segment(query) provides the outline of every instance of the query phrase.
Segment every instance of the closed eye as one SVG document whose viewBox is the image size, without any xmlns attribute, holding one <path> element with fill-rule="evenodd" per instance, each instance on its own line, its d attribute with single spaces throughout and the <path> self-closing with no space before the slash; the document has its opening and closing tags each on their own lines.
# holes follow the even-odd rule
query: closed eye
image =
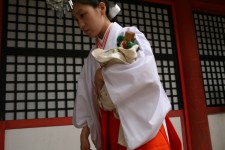
<svg viewBox="0 0 225 150">
<path fill-rule="evenodd" d="M 80 18 L 84 18 L 86 14 L 87 13 L 82 13 L 79 15 Z"/>
</svg>

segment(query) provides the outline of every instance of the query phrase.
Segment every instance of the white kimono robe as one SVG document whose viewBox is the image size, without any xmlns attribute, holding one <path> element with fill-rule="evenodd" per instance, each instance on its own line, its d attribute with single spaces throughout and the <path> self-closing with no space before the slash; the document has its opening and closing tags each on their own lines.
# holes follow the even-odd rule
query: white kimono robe
<svg viewBox="0 0 225 150">
<path fill-rule="evenodd" d="M 167 114 L 171 108 L 169 100 L 161 84 L 157 69 L 155 60 L 149 43 L 143 34 L 135 27 L 129 27 L 123 28 L 116 23 L 113 23 L 104 49 L 109 49 L 117 47 L 117 38 L 121 33 L 125 33 L 128 30 L 135 33 L 135 38 L 140 48 L 138 52 L 138 58 L 131 64 L 117 64 L 103 69 L 102 73 L 107 90 L 118 112 L 125 139 L 127 143 L 127 149 L 134 149 L 139 147 L 154 138 L 158 132 Z M 94 59 L 92 55 L 89 55 L 84 65 L 78 81 L 78 84 L 74 110 L 73 122 L 76 127 L 80 128 L 86 125 L 90 128 L 91 137 L 97 149 L 101 149 L 101 137 L 98 111 L 94 86 L 94 79 L 95 73 L 99 65 Z"/>
</svg>

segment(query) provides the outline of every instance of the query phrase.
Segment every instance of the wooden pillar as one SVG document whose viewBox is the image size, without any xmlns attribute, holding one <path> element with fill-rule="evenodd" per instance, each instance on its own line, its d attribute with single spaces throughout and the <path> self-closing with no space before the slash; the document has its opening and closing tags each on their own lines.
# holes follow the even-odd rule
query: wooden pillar
<svg viewBox="0 0 225 150">
<path fill-rule="evenodd" d="M 184 103 L 185 117 L 187 117 L 188 123 L 186 123 L 187 129 L 188 127 L 187 134 L 189 140 L 190 138 L 188 145 L 188 149 L 193 150 L 212 150 L 208 121 L 204 91 L 203 79 L 202 78 L 200 62 L 198 51 L 197 41 L 196 37 L 195 28 L 192 10 L 190 0 L 174 0 L 175 13 L 178 36 L 179 36 L 180 53 L 183 71 L 184 78 L 184 84 L 186 96 Z"/>
<path fill-rule="evenodd" d="M 3 121 L 0 121 L 0 150 L 4 150 L 5 140 L 5 125 Z"/>
<path fill-rule="evenodd" d="M 0 150 L 4 150 L 5 142 L 5 125 L 4 121 L 1 121 L 1 117 L 0 119 Z M 3 10 L 3 0 L 0 0 L 0 64 L 1 64 L 1 60 L 2 44 L 2 26 Z M 2 115 L 1 112 L 3 110 L 0 110 L 0 116 Z M 0 100 L 0 105 L 2 105 L 1 103 L 3 102 Z M 1 69 L 1 66 L 0 67 Z"/>
</svg>

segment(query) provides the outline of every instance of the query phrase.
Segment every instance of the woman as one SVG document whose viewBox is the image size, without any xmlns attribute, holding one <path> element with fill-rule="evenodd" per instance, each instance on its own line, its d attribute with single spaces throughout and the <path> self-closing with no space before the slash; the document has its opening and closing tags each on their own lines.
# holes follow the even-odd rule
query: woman
<svg viewBox="0 0 225 150">
<path fill-rule="evenodd" d="M 123 28 L 117 23 L 111 23 L 109 13 L 108 2 L 104 0 L 74 0 L 72 15 L 82 31 L 90 37 L 96 38 L 96 48 L 109 49 L 117 47 L 117 37 L 128 31 L 135 33 L 135 43 L 139 45 L 138 56 L 136 60 L 131 64 L 124 64 L 114 65 L 106 68 L 99 65 L 95 60 L 92 55 L 89 55 L 84 65 L 78 81 L 77 93 L 75 102 L 74 111 L 73 122 L 76 127 L 82 128 L 81 135 L 81 150 L 90 149 L 90 144 L 88 140 L 89 133 L 91 134 L 91 138 L 97 149 L 110 150 L 123 150 L 127 149 L 148 150 L 160 149 L 161 150 L 167 150 L 171 149 L 172 143 L 168 140 L 167 129 L 165 122 L 165 118 L 171 107 L 170 103 L 160 82 L 154 57 L 149 43 L 143 34 L 135 27 L 129 27 Z M 106 111 L 100 108 L 97 103 L 97 97 L 104 83 L 119 116 L 118 120 L 112 111 Z"/>
</svg>

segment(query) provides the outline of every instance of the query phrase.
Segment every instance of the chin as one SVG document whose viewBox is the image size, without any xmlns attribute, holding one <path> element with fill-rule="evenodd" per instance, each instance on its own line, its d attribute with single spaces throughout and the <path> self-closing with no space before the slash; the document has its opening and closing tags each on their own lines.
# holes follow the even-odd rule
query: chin
<svg viewBox="0 0 225 150">
<path fill-rule="evenodd" d="M 97 35 L 89 32 L 84 32 L 85 34 L 86 35 L 90 37 L 91 38 L 97 37 Z"/>
<path fill-rule="evenodd" d="M 91 38 L 94 38 L 98 36 L 95 35 L 87 35 Z"/>
</svg>

